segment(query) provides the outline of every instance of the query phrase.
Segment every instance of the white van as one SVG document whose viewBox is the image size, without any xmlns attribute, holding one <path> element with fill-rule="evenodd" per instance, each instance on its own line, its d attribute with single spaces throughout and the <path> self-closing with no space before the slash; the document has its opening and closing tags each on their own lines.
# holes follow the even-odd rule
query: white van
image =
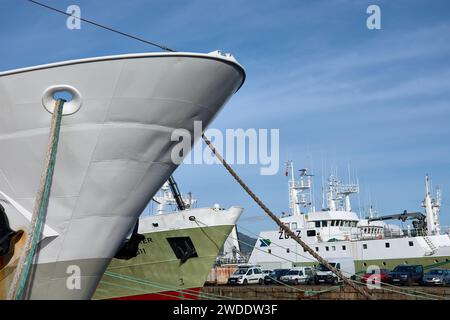
<svg viewBox="0 0 450 320">
<path fill-rule="evenodd" d="M 349 278 L 355 278 L 355 271 L 354 260 L 350 258 L 339 258 L 341 259 L 328 260 L 329 264 L 342 272 L 345 277 Z M 342 282 L 342 279 L 339 278 L 323 264 L 319 264 L 316 268 L 316 272 L 315 281 L 316 284 L 323 283 L 327 283 L 336 284 Z"/>
<path fill-rule="evenodd" d="M 295 267 L 291 269 L 290 269 L 286 275 L 280 277 L 280 281 L 284 283 L 292 284 L 296 284 L 297 285 L 301 283 L 310 284 L 314 281 L 314 271 L 312 267 Z"/>
<path fill-rule="evenodd" d="M 228 280 L 228 284 L 237 284 L 241 285 L 254 284 L 263 284 L 264 275 L 261 270 L 260 266 L 239 266 L 232 276 L 230 276 Z"/>
</svg>

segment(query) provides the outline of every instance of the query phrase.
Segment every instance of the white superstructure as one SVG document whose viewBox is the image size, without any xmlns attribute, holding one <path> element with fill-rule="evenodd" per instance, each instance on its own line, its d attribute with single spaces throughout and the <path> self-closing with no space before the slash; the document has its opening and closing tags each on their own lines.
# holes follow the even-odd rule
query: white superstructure
<svg viewBox="0 0 450 320">
<path fill-rule="evenodd" d="M 170 139 L 174 129 L 184 129 L 193 134 L 194 121 L 202 121 L 205 129 L 225 103 L 244 84 L 245 72 L 232 56 L 216 52 L 204 54 L 174 52 L 119 55 L 62 62 L 0 73 L 0 199 L 13 230 L 28 228 L 45 156 L 54 94 L 61 90 L 70 93 L 72 100 L 65 105 L 53 183 L 43 235 L 35 262 L 32 280 L 25 297 L 35 299 L 87 299 L 91 297 L 104 271 L 120 245 L 149 201 L 177 167 L 171 160 L 171 151 L 178 142 Z M 16 243 L 13 256 L 2 257 L 0 285 L 0 297 L 4 297 L 8 290 L 18 254 L 21 250 L 21 243 Z M 67 286 L 67 280 L 74 271 L 79 271 L 80 286 Z"/>
<path fill-rule="evenodd" d="M 411 213 L 406 212 L 388 217 L 374 217 L 372 209 L 368 218 L 362 219 L 351 209 L 350 195 L 359 192 L 359 185 L 355 183 L 344 184 L 333 175 L 330 176 L 324 197 L 326 206 L 319 211 L 313 209 L 314 205 L 312 197 L 312 177 L 305 168 L 299 171 L 299 180 L 296 180 L 292 162 L 287 163 L 289 179 L 289 205 L 291 209 L 291 214 L 282 216 L 281 220 L 306 242 L 309 246 L 327 260 L 350 258 L 355 264 L 357 272 L 361 272 L 370 265 L 376 264 L 381 268 L 392 268 L 399 264 L 422 264 L 426 266 L 438 265 L 449 268 L 450 248 L 450 235 L 440 233 L 439 216 L 441 197 L 439 188 L 434 199 L 431 193 L 430 182 L 427 175 L 426 182 L 426 191 L 424 204 L 426 215 L 417 212 Z M 270 230 L 261 232 L 251 256 L 249 262 L 269 268 L 277 268 L 316 263 L 315 259 L 307 253 L 293 240 L 281 230 Z M 398 219 L 404 221 L 413 218 L 413 226 L 409 225 L 404 229 L 395 224 L 387 224 L 385 220 Z"/>
</svg>

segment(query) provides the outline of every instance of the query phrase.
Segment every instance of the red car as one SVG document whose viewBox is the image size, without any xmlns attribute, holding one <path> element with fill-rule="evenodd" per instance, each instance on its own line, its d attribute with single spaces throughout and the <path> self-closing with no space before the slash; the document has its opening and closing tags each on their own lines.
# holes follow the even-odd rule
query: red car
<svg viewBox="0 0 450 320">
<path fill-rule="evenodd" d="M 380 273 L 378 274 L 376 274 L 375 270 L 372 270 L 372 273 L 367 273 L 361 278 L 361 282 L 366 283 L 367 283 L 368 279 L 371 283 L 372 284 L 376 284 L 380 282 L 383 283 L 388 283 L 390 279 L 390 271 L 386 269 L 380 269 Z M 368 278 L 371 277 L 370 279 Z"/>
</svg>

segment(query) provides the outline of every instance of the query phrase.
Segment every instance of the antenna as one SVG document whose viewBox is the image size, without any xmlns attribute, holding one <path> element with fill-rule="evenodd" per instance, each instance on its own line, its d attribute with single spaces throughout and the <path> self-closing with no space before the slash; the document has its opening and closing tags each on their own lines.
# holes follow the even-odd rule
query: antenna
<svg viewBox="0 0 450 320">
<path fill-rule="evenodd" d="M 350 162 L 348 162 L 348 184 L 351 184 L 351 180 L 350 167 Z"/>
<path fill-rule="evenodd" d="M 311 185 L 310 193 L 311 203 L 311 211 L 314 212 L 315 212 L 315 189 L 314 191 L 315 187 L 314 185 Z M 310 154 L 310 167 L 312 172 L 315 172 L 313 165 L 312 154 Z M 313 176 L 315 175 L 311 175 L 311 177 Z"/>
<path fill-rule="evenodd" d="M 322 210 L 325 209 L 325 195 L 324 178 L 324 162 L 322 158 L 321 178 L 322 192 L 322 204 L 321 208 Z"/>
</svg>

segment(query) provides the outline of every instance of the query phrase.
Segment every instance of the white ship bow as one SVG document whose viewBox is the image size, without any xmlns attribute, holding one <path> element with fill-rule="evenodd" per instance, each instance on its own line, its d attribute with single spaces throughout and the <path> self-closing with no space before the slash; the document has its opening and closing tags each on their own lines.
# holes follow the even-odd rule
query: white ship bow
<svg viewBox="0 0 450 320">
<path fill-rule="evenodd" d="M 114 56 L 71 61 L 0 73 L 0 192 L 28 212 L 32 212 L 45 156 L 51 116 L 42 103 L 42 95 L 49 87 L 63 85 L 75 88 L 80 95 L 81 107 L 74 114 L 63 117 L 61 133 L 53 183 L 45 227 L 57 233 L 39 249 L 32 283 L 27 290 L 27 297 L 42 299 L 90 298 L 110 260 L 148 202 L 176 168 L 171 159 L 171 151 L 175 143 L 170 139 L 173 129 L 183 128 L 193 132 L 193 122 L 199 119 L 205 128 L 225 103 L 241 86 L 246 76 L 242 67 L 231 58 L 217 54 L 159 53 Z M 28 228 L 22 214 L 10 203 L 3 202 L 13 230 Z M 72 264 L 81 268 L 81 289 L 68 288 L 67 283 Z M 7 290 L 7 284 L 0 288 L 0 296 Z"/>
</svg>

